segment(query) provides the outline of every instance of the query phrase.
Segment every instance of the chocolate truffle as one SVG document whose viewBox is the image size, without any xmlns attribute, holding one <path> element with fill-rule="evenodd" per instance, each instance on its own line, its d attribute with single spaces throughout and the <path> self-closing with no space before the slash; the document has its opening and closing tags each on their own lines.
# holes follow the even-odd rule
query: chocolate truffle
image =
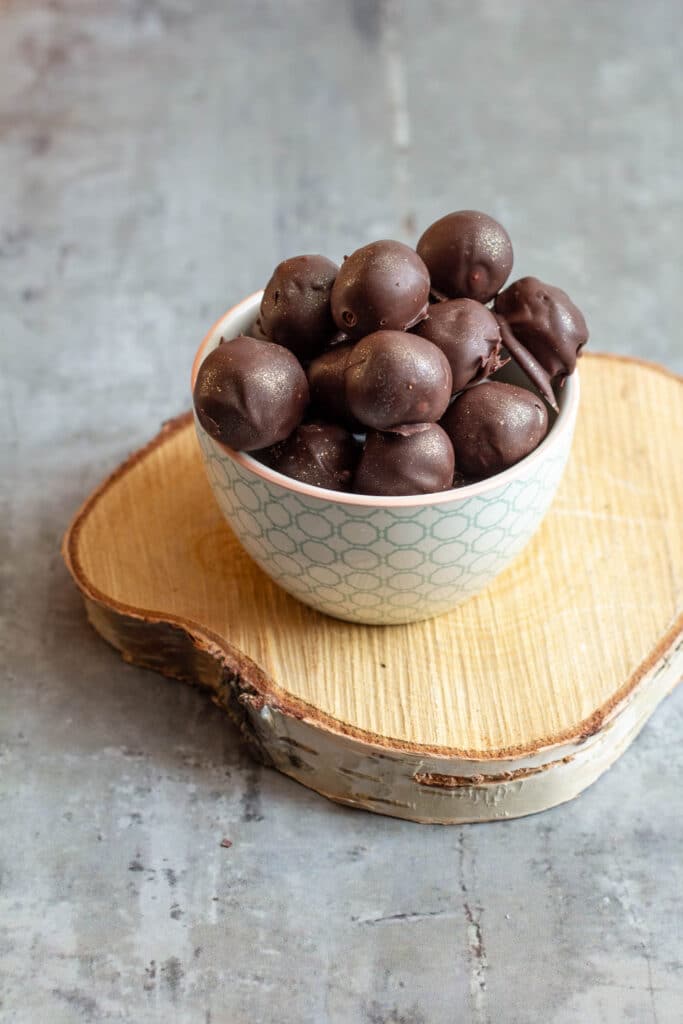
<svg viewBox="0 0 683 1024">
<path fill-rule="evenodd" d="M 354 346 L 350 344 L 339 344 L 316 358 L 308 366 L 308 377 L 311 401 L 318 413 L 326 419 L 345 425 L 354 432 L 363 432 L 365 428 L 351 413 L 347 403 L 345 380 L 345 372 L 350 354 Z"/>
<path fill-rule="evenodd" d="M 451 368 L 453 379 L 452 390 L 453 394 L 490 375 L 505 363 L 500 357 L 501 337 L 498 324 L 492 312 L 485 305 L 470 299 L 462 298 L 443 302 L 430 306 L 428 317 L 413 329 L 415 333 L 433 343 L 445 354 Z"/>
<path fill-rule="evenodd" d="M 194 389 L 194 406 L 201 425 L 214 439 L 234 449 L 249 451 L 271 446 L 289 435 L 302 420 L 309 396 L 307 379 L 303 369 L 293 354 L 287 349 L 275 344 L 241 336 L 220 345 L 207 356 L 200 367 Z"/>
<path fill-rule="evenodd" d="M 504 317 L 516 339 L 523 345 L 548 373 L 552 381 L 562 381 L 574 371 L 577 359 L 588 338 L 588 330 L 583 315 L 563 290 L 545 283 L 534 277 L 525 277 L 513 283 L 495 299 L 495 312 Z"/>
<path fill-rule="evenodd" d="M 263 459 L 275 470 L 309 485 L 342 491 L 349 490 L 360 452 L 360 446 L 349 432 L 337 425 L 319 422 L 301 424 L 285 441 L 270 450 L 270 454 Z"/>
<path fill-rule="evenodd" d="M 452 487 L 454 474 L 454 456 L 453 447 L 445 431 L 436 424 L 421 423 L 397 427 L 389 432 L 369 431 L 355 477 L 353 490 L 358 493 L 372 495 L 416 495 L 443 491 Z"/>
<path fill-rule="evenodd" d="M 332 288 L 331 303 L 333 318 L 339 329 L 347 334 L 351 340 L 356 340 L 379 329 L 407 330 L 426 316 L 429 300 L 430 279 L 427 268 L 413 249 L 398 241 L 380 240 L 360 248 L 344 260 Z"/>
<path fill-rule="evenodd" d="M 542 400 L 525 389 L 504 383 L 486 381 L 463 392 L 452 404 L 441 423 L 453 443 L 459 470 L 469 478 L 484 478 L 500 472 L 518 462 L 536 448 L 547 433 L 548 419 L 546 408 Z"/>
<path fill-rule="evenodd" d="M 510 239 L 505 229 L 488 215 L 475 211 L 458 211 L 442 217 L 425 230 L 417 245 L 417 251 L 424 261 L 430 273 L 432 292 L 440 299 L 466 297 L 485 303 L 494 297 L 509 276 L 513 261 L 513 253 Z"/>
<path fill-rule="evenodd" d="M 331 314 L 330 297 L 332 286 L 339 269 L 335 263 L 320 255 L 302 255 L 282 261 L 276 268 L 265 289 L 261 303 L 259 320 L 261 329 L 269 339 L 289 349 L 303 362 L 319 353 L 336 330 Z"/>
<path fill-rule="evenodd" d="M 448 360 L 438 347 L 426 339 L 405 332 L 382 330 L 367 336 L 357 343 L 350 354 L 345 373 L 346 395 L 350 412 L 362 423 L 379 431 L 399 425 L 437 421 L 443 414 L 451 397 L 452 376 Z"/>
</svg>

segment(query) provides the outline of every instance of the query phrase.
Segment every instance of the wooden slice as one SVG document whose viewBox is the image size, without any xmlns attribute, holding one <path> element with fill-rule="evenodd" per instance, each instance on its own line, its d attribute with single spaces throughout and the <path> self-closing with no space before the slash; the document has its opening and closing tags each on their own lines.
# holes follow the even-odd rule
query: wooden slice
<svg viewBox="0 0 683 1024">
<path fill-rule="evenodd" d="M 604 355 L 582 359 L 583 398 L 573 453 L 558 496 L 537 537 L 518 560 L 489 589 L 454 612 L 434 620 L 405 626 L 365 627 L 330 619 L 304 606 L 271 583 L 240 548 L 220 514 L 206 482 L 189 414 L 169 423 L 154 440 L 111 475 L 80 509 L 64 540 L 64 558 L 84 598 L 91 624 L 130 661 L 208 687 L 262 760 L 334 800 L 386 814 L 426 822 L 452 823 L 524 815 L 573 798 L 615 762 L 683 671 L 683 381 L 654 366 Z"/>
</svg>

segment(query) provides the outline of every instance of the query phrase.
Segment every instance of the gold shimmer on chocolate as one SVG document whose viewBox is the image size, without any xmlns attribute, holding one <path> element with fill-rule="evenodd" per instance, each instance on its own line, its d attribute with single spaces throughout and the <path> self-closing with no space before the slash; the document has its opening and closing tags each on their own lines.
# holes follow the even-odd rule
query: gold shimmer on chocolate
<svg viewBox="0 0 683 1024">
<path fill-rule="evenodd" d="M 321 417 L 341 424 L 356 432 L 363 431 L 364 427 L 353 415 L 349 408 L 346 394 L 345 373 L 349 358 L 354 346 L 350 344 L 338 344 L 319 356 L 310 363 L 307 371 L 311 402 L 316 413 Z"/>
<path fill-rule="evenodd" d="M 343 262 L 332 289 L 331 298 L 332 314 L 337 327 L 351 339 L 355 340 L 380 329 L 407 330 L 426 316 L 429 300 L 430 280 L 427 268 L 414 249 L 398 241 L 380 239 L 357 250 Z"/>
<path fill-rule="evenodd" d="M 513 334 L 505 318 L 496 313 L 496 318 L 499 325 L 502 342 L 506 350 L 553 409 L 558 413 L 559 409 L 549 374 Z"/>
<path fill-rule="evenodd" d="M 369 335 L 356 344 L 350 354 L 345 372 L 346 396 L 351 413 L 367 427 L 384 430 L 400 424 L 433 422 L 438 420 L 447 407 L 451 395 L 452 377 L 447 358 L 436 345 L 418 336 L 404 332 L 384 330 Z"/>
<path fill-rule="evenodd" d="M 512 269 L 513 253 L 510 239 L 503 226 L 486 214 L 476 211 L 458 211 L 442 217 L 425 230 L 417 245 L 417 251 L 424 261 L 430 273 L 432 294 L 441 299 L 466 297 L 485 303 L 491 300 L 505 283 Z"/>
<path fill-rule="evenodd" d="M 331 290 L 339 268 L 332 261 L 321 255 L 302 255 L 282 261 L 276 268 L 264 291 L 260 309 L 259 323 L 262 331 L 271 340 L 291 350 L 300 360 L 305 361 L 319 353 L 336 331 L 331 312 L 330 301 Z"/>
<path fill-rule="evenodd" d="M 265 288 L 252 336 L 221 341 L 200 367 L 194 393 L 196 417 L 212 437 L 233 448 L 253 452 L 256 458 L 287 476 L 312 486 L 371 495 L 410 495 L 437 492 L 501 472 L 527 456 L 540 444 L 548 429 L 548 407 L 559 413 L 556 392 L 573 370 L 589 335 L 584 317 L 563 290 L 526 276 L 503 289 L 513 265 L 513 249 L 505 228 L 485 213 L 462 209 L 439 218 L 424 231 L 415 249 L 396 240 L 377 240 L 354 251 L 340 266 L 321 255 L 299 255 L 278 264 Z M 512 358 L 529 380 L 524 389 L 491 379 Z"/>
<path fill-rule="evenodd" d="M 262 460 L 279 472 L 309 485 L 348 492 L 360 453 L 360 445 L 347 430 L 335 424 L 314 422 L 301 425 L 284 441 L 261 456 Z"/>
<path fill-rule="evenodd" d="M 385 495 L 392 496 L 425 494 L 447 490 L 453 485 L 455 463 L 453 447 L 445 431 L 435 423 L 399 426 L 388 432 L 369 431 L 359 465 L 355 476 L 353 489 L 358 493 L 370 495 Z"/>
<path fill-rule="evenodd" d="M 500 368 L 507 361 L 501 357 L 501 333 L 495 317 L 485 305 L 471 299 L 462 298 L 441 302 L 430 306 L 428 317 L 414 328 L 414 333 L 434 343 L 445 355 L 449 363 L 453 377 L 452 390 L 453 394 L 490 375 Z"/>
<path fill-rule="evenodd" d="M 200 367 L 194 389 L 194 405 L 199 422 L 213 438 L 237 450 L 251 451 L 270 446 L 287 437 L 301 421 L 308 402 L 309 392 L 305 373 L 294 355 L 287 349 L 275 344 L 240 335 L 220 345 L 209 354 Z"/>
<path fill-rule="evenodd" d="M 514 282 L 495 299 L 495 312 L 504 317 L 517 341 L 525 347 L 548 374 L 552 382 L 561 382 L 574 371 L 577 358 L 588 339 L 588 330 L 583 315 L 563 290 L 545 283 L 534 277 L 527 276 Z"/>
<path fill-rule="evenodd" d="M 547 433 L 549 416 L 542 400 L 527 390 L 513 385 L 497 382 L 484 381 L 462 393 L 451 406 L 441 422 L 453 445 L 458 469 L 467 477 L 476 479 L 485 478 L 502 471 L 518 462 L 536 448 Z"/>
</svg>

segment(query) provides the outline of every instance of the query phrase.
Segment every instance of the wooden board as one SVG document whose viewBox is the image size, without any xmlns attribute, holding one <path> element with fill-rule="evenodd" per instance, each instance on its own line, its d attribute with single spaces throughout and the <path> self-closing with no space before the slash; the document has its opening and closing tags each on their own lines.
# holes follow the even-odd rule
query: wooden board
<svg viewBox="0 0 683 1024">
<path fill-rule="evenodd" d="M 583 398 L 574 448 L 560 492 L 537 537 L 518 560 L 489 589 L 454 612 L 428 622 L 392 627 L 357 626 L 328 618 L 304 606 L 273 585 L 240 548 L 220 514 L 206 482 L 189 414 L 169 423 L 156 438 L 109 477 L 78 512 L 64 540 L 64 556 L 96 629 L 130 661 L 209 687 L 261 759 L 334 800 L 418 821 L 457 822 L 515 816 L 541 810 L 575 796 L 614 762 L 683 673 L 683 381 L 656 366 L 602 355 L 582 359 Z"/>
</svg>

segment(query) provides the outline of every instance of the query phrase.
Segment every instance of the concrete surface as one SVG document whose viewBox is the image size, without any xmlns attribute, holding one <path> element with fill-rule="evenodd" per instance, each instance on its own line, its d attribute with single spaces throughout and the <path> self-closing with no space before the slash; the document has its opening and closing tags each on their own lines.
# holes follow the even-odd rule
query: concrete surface
<svg viewBox="0 0 683 1024">
<path fill-rule="evenodd" d="M 475 206 L 501 217 L 515 241 L 517 273 L 536 272 L 566 288 L 587 313 L 595 348 L 638 354 L 683 372 L 681 41 L 683 9 L 676 1 L 569 3 L 502 0 L 384 3 L 343 0 L 117 0 L 0 0 L 0 336 L 2 347 L 2 680 L 0 686 L 0 1019 L 8 1024 L 81 1024 L 92 1021 L 299 1024 L 524 1024 L 671 1023 L 683 1019 L 681 736 L 683 692 L 669 699 L 616 767 L 576 802 L 534 818 L 478 828 L 420 827 L 334 807 L 284 778 L 250 764 L 226 721 L 202 695 L 125 665 L 91 632 L 57 554 L 60 536 L 73 510 L 101 476 L 187 402 L 190 358 L 204 329 L 228 304 L 261 285 L 278 259 L 296 252 L 321 250 L 335 257 L 377 236 L 409 238 L 444 210 Z"/>
</svg>

